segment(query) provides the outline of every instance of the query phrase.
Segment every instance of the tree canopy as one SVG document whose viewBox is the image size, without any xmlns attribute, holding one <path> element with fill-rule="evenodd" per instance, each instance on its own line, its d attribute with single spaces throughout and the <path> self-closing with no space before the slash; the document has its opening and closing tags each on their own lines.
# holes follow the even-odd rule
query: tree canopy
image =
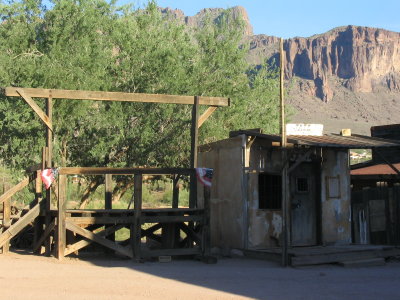
<svg viewBox="0 0 400 300">
<path fill-rule="evenodd" d="M 201 129 L 201 142 L 208 142 L 227 137 L 229 130 L 260 127 L 271 133 L 278 131 L 278 108 L 279 90 L 277 69 L 265 65 L 260 68 L 250 67 L 245 60 L 247 48 L 241 44 L 242 34 L 242 23 L 231 15 L 229 8 L 216 22 L 208 17 L 199 28 L 189 28 L 172 17 L 161 13 L 155 1 L 151 1 L 142 9 L 126 6 L 119 7 L 115 3 L 102 0 L 55 0 L 43 2 L 39 0 L 13 0 L 5 2 L 0 0 L 0 86 L 36 87 L 66 89 L 73 89 L 214 96 L 224 96 L 232 99 L 232 107 L 218 110 Z M 183 105 L 78 101 L 67 101 L 60 99 L 54 101 L 54 114 L 53 118 L 55 166 L 188 166 L 190 145 L 189 132 L 191 107 Z M 22 169 L 41 160 L 41 148 L 44 144 L 43 126 L 28 106 L 19 99 L 0 96 L 0 162 L 9 168 Z"/>
</svg>

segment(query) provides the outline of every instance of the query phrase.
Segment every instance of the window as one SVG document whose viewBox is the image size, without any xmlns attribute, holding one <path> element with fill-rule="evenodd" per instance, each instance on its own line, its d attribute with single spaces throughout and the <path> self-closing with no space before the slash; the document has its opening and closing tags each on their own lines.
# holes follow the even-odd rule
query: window
<svg viewBox="0 0 400 300">
<path fill-rule="evenodd" d="M 281 209 L 282 191 L 282 180 L 280 175 L 274 175 L 262 173 L 259 176 L 259 209 Z"/>
<path fill-rule="evenodd" d="M 341 197 L 340 184 L 340 179 L 339 175 L 335 177 L 326 177 L 327 191 L 327 197 L 330 198 L 339 198 Z"/>
<path fill-rule="evenodd" d="M 296 192 L 299 193 L 308 193 L 309 191 L 309 185 L 308 178 L 296 178 Z"/>
</svg>

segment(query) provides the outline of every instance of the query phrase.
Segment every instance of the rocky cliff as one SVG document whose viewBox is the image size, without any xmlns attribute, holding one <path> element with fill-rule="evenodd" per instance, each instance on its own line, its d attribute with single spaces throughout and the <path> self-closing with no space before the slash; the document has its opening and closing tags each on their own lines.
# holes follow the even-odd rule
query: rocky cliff
<svg viewBox="0 0 400 300">
<path fill-rule="evenodd" d="M 400 33 L 374 28 L 355 26 L 345 26 L 337 28 L 325 33 L 306 38 L 298 37 L 288 39 L 284 41 L 285 59 L 285 76 L 287 80 L 289 93 L 288 100 L 296 110 L 293 120 L 300 122 L 319 122 L 330 125 L 326 126 L 327 131 L 336 131 L 341 128 L 351 127 L 362 133 L 368 133 L 370 126 L 399 122 L 400 108 Z M 234 17 L 243 19 L 245 25 L 244 30 L 243 42 L 248 44 L 249 50 L 247 58 L 249 64 L 258 65 L 265 61 L 272 61 L 279 62 L 278 50 L 279 46 L 279 38 L 266 35 L 254 35 L 246 10 L 242 7 L 235 7 L 231 9 Z M 206 14 L 210 14 L 215 21 L 223 13 L 224 9 L 204 9 L 194 16 L 190 17 L 184 16 L 183 12 L 178 10 L 164 9 L 163 13 L 169 13 L 188 26 L 199 26 Z"/>
<path fill-rule="evenodd" d="M 382 29 L 354 26 L 347 26 L 334 29 L 326 33 L 306 38 L 292 38 L 285 41 L 284 48 L 286 52 L 285 63 L 285 74 L 287 79 L 297 77 L 311 81 L 306 88 L 307 92 L 327 102 L 331 100 L 335 92 L 334 88 L 330 83 L 330 78 L 339 80 L 343 86 L 355 92 L 374 92 L 384 88 L 390 91 L 400 91 L 400 33 L 392 32 Z M 278 39 L 262 35 L 249 37 L 250 49 L 250 61 L 257 62 L 254 53 L 264 53 L 271 56 L 274 52 L 270 49 L 277 49 Z M 258 56 L 259 62 L 266 57 Z"/>
</svg>

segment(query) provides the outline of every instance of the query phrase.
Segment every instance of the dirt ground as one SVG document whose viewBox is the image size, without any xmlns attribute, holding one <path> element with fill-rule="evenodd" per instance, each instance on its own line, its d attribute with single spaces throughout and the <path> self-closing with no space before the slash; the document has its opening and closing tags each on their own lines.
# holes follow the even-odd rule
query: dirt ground
<svg viewBox="0 0 400 300">
<path fill-rule="evenodd" d="M 266 299 L 286 299 L 365 300 L 371 299 L 400 300 L 400 262 L 390 262 L 381 267 L 355 268 L 347 268 L 331 265 L 296 268 L 283 268 L 275 263 L 241 258 L 221 258 L 216 265 L 190 260 L 177 260 L 166 263 L 153 262 L 137 263 L 130 260 L 101 258 L 85 260 L 67 258 L 62 261 L 51 258 L 12 253 L 0 256 L 0 300 L 14 299 L 97 299 Z"/>
</svg>

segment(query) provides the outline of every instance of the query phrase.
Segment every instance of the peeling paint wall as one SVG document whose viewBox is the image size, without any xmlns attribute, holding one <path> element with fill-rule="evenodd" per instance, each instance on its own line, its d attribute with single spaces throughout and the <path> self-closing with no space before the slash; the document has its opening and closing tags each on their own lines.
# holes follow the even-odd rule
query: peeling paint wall
<svg viewBox="0 0 400 300">
<path fill-rule="evenodd" d="M 258 249 L 276 247 L 280 245 L 282 229 L 282 214 L 281 210 L 275 210 L 259 209 L 258 180 L 260 172 L 264 172 L 280 174 L 282 166 L 281 161 L 281 153 L 277 150 L 272 150 L 270 144 L 256 140 L 252 146 L 249 156 L 248 181 L 248 249 Z"/>
<path fill-rule="evenodd" d="M 244 219 L 242 183 L 242 137 L 238 137 L 229 139 L 206 145 L 200 147 L 198 158 L 198 167 L 214 168 L 214 172 L 211 190 L 210 216 L 211 236 L 211 246 L 214 247 L 244 248 Z M 202 194 L 199 190 L 199 197 L 202 198 Z"/>
<path fill-rule="evenodd" d="M 324 245 L 339 244 L 347 244 L 351 243 L 350 201 L 351 197 L 350 180 L 348 154 L 348 150 L 339 150 L 325 149 L 323 152 L 323 159 L 321 179 L 321 202 L 322 224 L 322 242 Z"/>
</svg>

